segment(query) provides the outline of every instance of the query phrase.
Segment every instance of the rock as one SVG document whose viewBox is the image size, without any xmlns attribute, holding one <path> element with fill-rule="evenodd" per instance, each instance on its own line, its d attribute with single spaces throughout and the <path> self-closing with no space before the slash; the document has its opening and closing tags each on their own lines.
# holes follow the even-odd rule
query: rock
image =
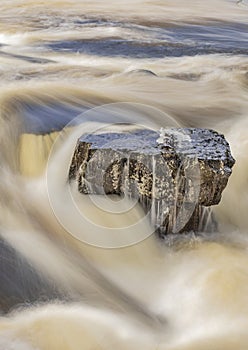
<svg viewBox="0 0 248 350">
<path fill-rule="evenodd" d="M 130 75 L 142 75 L 153 76 L 157 77 L 157 73 L 156 75 L 153 71 L 146 69 L 133 69 L 135 70 L 128 71 L 127 74 Z"/>
<path fill-rule="evenodd" d="M 171 233 L 194 231 L 202 230 L 202 224 L 201 219 L 205 208 L 220 203 L 222 193 L 227 184 L 233 166 L 235 162 L 231 154 L 229 146 L 223 135 L 212 130 L 191 128 L 167 128 L 160 130 L 160 133 L 152 130 L 142 129 L 126 132 L 109 132 L 84 135 L 78 140 L 69 171 L 69 181 L 76 180 L 78 184 L 78 190 L 83 194 L 109 194 L 126 195 L 139 201 L 149 216 L 152 224 L 160 235 Z"/>
</svg>

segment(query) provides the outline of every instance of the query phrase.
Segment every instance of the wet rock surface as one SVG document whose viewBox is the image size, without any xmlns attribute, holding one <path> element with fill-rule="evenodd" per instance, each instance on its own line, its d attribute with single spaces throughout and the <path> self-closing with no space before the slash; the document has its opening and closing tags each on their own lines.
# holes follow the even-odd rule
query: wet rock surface
<svg viewBox="0 0 248 350">
<path fill-rule="evenodd" d="M 79 191 L 83 194 L 110 194 L 125 195 L 138 200 L 148 214 L 152 223 L 157 231 L 161 235 L 172 233 L 195 231 L 203 230 L 206 225 L 202 222 L 202 218 L 207 216 L 205 208 L 219 203 L 223 191 L 226 186 L 235 161 L 231 155 L 230 148 L 224 136 L 212 130 L 191 128 L 166 128 L 159 131 L 141 129 L 128 132 L 108 132 L 96 134 L 85 134 L 78 140 L 69 171 L 69 179 L 77 181 Z"/>
</svg>

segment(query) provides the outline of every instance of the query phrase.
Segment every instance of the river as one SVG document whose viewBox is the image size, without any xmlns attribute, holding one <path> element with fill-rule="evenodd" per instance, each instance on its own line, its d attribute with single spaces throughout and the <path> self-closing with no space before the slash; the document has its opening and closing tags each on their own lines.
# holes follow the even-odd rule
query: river
<svg viewBox="0 0 248 350">
<path fill-rule="evenodd" d="M 15 350 L 143 349 L 149 350 L 243 350 L 248 348 L 248 158 L 248 1 L 220 0 L 117 0 L 81 0 L 2 0 L 0 4 L 0 125 L 1 163 L 0 184 L 0 315 L 0 349 Z M 158 240 L 139 205 L 134 205 L 131 210 L 125 210 L 126 203 L 120 203 L 122 214 L 107 210 L 109 203 L 104 201 L 100 209 L 91 199 L 74 192 L 74 198 L 81 216 L 86 216 L 88 220 L 80 222 L 67 195 L 68 162 L 75 146 L 75 132 L 82 123 L 80 132 L 94 131 L 107 125 L 130 123 L 157 129 L 168 126 L 212 128 L 226 136 L 236 163 L 220 204 L 213 208 L 219 231 L 205 234 L 192 233 L 177 239 Z M 114 247 L 90 244 L 90 237 L 98 237 L 99 232 L 119 232 L 123 227 L 133 239 L 132 244 Z M 82 239 L 75 239 L 74 228 L 82 233 Z M 112 107 L 119 111 L 113 118 L 109 113 Z"/>
</svg>

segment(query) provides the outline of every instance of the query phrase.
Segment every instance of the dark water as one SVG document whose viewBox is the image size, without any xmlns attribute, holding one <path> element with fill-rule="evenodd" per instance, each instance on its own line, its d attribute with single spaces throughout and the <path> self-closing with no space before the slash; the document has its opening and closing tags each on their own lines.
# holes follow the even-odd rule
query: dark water
<svg viewBox="0 0 248 350">
<path fill-rule="evenodd" d="M 66 105 L 61 102 L 61 103 L 43 105 L 35 104 L 24 104 L 21 114 L 24 122 L 23 126 L 26 133 L 41 134 L 47 134 L 51 132 L 62 130 L 71 120 L 75 118 L 80 114 L 89 109 L 81 106 Z"/>
<path fill-rule="evenodd" d="M 112 56 L 110 57 L 120 56 L 136 58 L 153 58 L 176 57 L 215 54 L 229 54 L 233 55 L 237 54 L 248 55 L 248 25 L 236 23 L 211 23 L 205 26 L 201 25 L 188 25 L 182 26 L 176 25 L 172 27 L 160 28 L 150 28 L 142 27 L 138 28 L 139 33 L 150 36 L 150 39 L 142 40 L 137 40 L 117 38 L 110 38 L 79 40 L 66 40 L 47 43 L 45 47 L 55 51 L 84 53 L 83 54 L 103 56 Z M 120 23 L 91 22 L 96 28 L 117 26 L 132 29 L 132 26 L 124 25 Z"/>
</svg>

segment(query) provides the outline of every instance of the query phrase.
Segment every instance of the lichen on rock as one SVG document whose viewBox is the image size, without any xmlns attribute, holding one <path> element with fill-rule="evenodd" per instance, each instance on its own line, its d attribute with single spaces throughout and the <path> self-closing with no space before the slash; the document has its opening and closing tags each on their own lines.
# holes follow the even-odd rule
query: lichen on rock
<svg viewBox="0 0 248 350">
<path fill-rule="evenodd" d="M 69 171 L 69 179 L 77 181 L 79 191 L 83 194 L 110 194 L 127 195 L 138 200 L 150 217 L 151 222 L 160 235 L 201 229 L 200 227 L 202 208 L 218 204 L 235 162 L 231 154 L 230 148 L 224 136 L 212 130 L 192 128 L 165 128 L 158 131 L 143 129 L 135 130 L 128 132 L 110 132 L 84 135 L 78 140 Z"/>
</svg>

